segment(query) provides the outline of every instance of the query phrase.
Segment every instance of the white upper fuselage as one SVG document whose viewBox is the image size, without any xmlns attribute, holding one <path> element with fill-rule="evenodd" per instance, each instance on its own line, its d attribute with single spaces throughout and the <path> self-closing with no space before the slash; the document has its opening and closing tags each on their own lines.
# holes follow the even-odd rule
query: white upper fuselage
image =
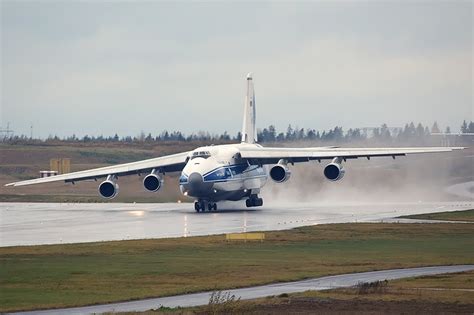
<svg viewBox="0 0 474 315">
<path fill-rule="evenodd" d="M 249 165 L 249 163 L 241 158 L 240 153 L 240 148 L 258 148 L 262 146 L 255 144 L 242 143 L 240 144 L 217 145 L 201 147 L 196 149 L 190 153 L 188 161 L 181 174 L 180 181 L 180 188 L 182 193 L 188 196 L 214 201 L 227 200 L 239 200 L 249 196 L 252 191 L 255 193 L 266 183 L 267 177 L 267 173 L 266 169 L 258 165 Z"/>
</svg>

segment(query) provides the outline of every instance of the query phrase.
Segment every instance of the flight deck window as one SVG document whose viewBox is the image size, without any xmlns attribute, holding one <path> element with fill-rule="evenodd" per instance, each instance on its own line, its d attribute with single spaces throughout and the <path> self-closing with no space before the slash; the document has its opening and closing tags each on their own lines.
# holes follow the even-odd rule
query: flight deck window
<svg viewBox="0 0 474 315">
<path fill-rule="evenodd" d="M 199 157 L 206 159 L 211 156 L 210 152 L 208 151 L 195 151 L 197 152 L 193 152 L 191 159 L 193 159 Z"/>
<path fill-rule="evenodd" d="M 232 177 L 231 172 L 228 168 L 220 168 L 216 170 L 205 176 L 204 179 L 206 181 L 211 181 L 224 180 Z"/>
</svg>

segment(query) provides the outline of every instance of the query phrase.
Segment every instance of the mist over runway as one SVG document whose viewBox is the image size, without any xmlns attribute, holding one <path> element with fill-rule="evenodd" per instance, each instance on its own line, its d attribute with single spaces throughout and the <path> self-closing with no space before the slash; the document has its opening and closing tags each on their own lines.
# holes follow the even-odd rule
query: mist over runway
<svg viewBox="0 0 474 315">
<path fill-rule="evenodd" d="M 280 230 L 303 226 L 319 224 L 353 222 L 369 222 L 385 220 L 393 222 L 392 218 L 402 215 L 472 209 L 474 205 L 473 199 L 467 201 L 445 202 L 429 202 L 331 203 L 291 203 L 284 204 L 280 202 L 273 204 L 269 202 L 261 208 L 249 210 L 243 207 L 207 213 L 196 213 L 193 209 L 193 205 L 188 203 L 138 204 L 102 203 L 0 203 L 0 246 L 52 244 L 155 238 L 182 237 L 238 232 Z M 226 208 L 224 203 L 222 209 Z"/>
</svg>

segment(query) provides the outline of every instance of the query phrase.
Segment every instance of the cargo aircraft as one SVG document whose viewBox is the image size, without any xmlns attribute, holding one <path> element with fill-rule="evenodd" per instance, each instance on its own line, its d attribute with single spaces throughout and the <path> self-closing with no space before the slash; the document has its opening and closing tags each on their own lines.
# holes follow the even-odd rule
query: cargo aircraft
<svg viewBox="0 0 474 315">
<path fill-rule="evenodd" d="M 268 178 L 280 184 L 288 180 L 291 174 L 289 165 L 303 162 L 328 160 L 329 162 L 324 168 L 323 174 L 328 180 L 335 181 L 342 179 L 345 173 L 343 162 L 352 159 L 363 158 L 404 156 L 408 154 L 447 152 L 463 148 L 455 147 L 367 148 L 312 147 L 304 148 L 263 147 L 257 143 L 256 106 L 252 74 L 246 77 L 247 91 L 244 106 L 243 126 L 241 143 L 200 147 L 191 151 L 134 162 L 59 175 L 22 181 L 8 184 L 5 186 L 20 186 L 61 181 L 68 183 L 74 183 L 85 180 L 106 179 L 98 185 L 98 191 L 101 196 L 108 199 L 114 198 L 119 192 L 118 179 L 123 176 L 132 175 L 144 176 L 143 185 L 148 192 L 158 192 L 163 186 L 163 177 L 164 173 L 181 172 L 179 182 L 181 193 L 195 199 L 194 207 L 197 212 L 217 210 L 217 201 L 236 201 L 245 200 L 247 207 L 263 206 L 263 199 L 258 196 Z"/>
</svg>

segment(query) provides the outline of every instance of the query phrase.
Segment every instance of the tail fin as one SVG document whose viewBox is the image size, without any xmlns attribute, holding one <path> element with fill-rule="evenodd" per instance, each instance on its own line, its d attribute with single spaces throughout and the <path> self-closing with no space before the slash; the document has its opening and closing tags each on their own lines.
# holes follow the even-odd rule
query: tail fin
<svg viewBox="0 0 474 315">
<path fill-rule="evenodd" d="M 247 76 L 247 92 L 244 107 L 244 114 L 242 134 L 242 143 L 257 143 L 256 116 L 255 95 L 252 77 L 251 72 Z"/>
</svg>

